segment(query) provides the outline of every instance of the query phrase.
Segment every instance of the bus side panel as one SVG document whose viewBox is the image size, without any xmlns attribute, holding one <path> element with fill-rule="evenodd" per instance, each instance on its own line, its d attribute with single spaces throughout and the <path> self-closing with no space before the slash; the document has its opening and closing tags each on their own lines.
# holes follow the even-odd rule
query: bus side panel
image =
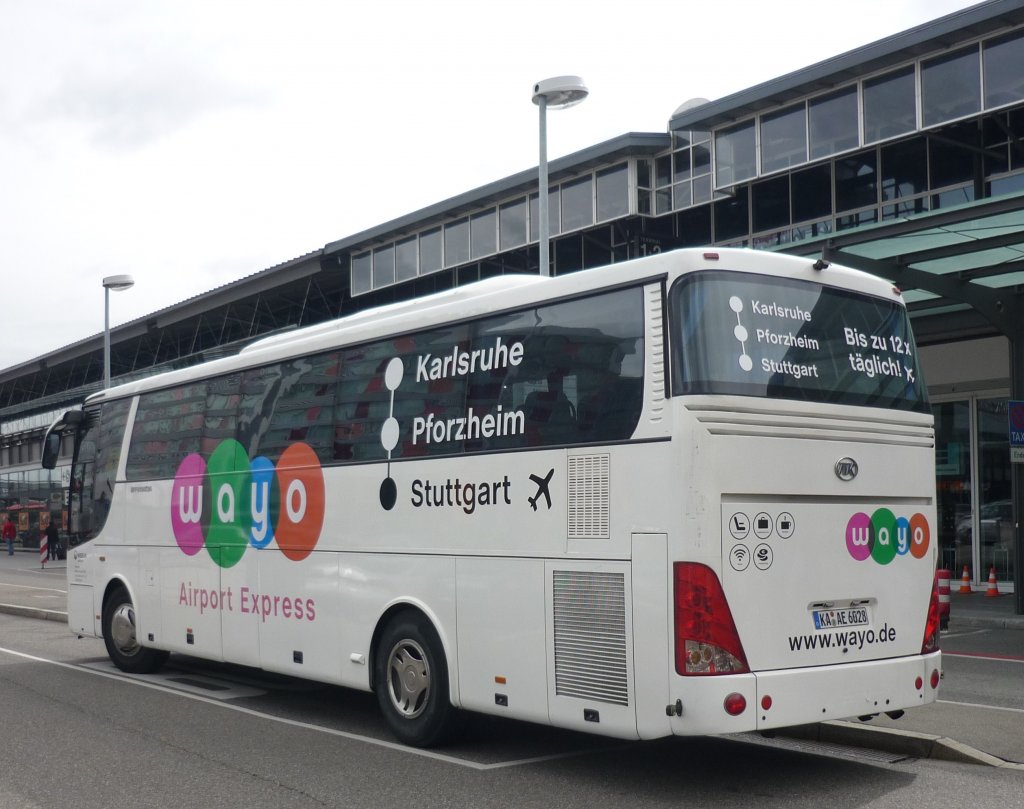
<svg viewBox="0 0 1024 809">
<path fill-rule="evenodd" d="M 548 717 L 544 619 L 544 565 L 543 560 L 464 558 L 457 561 L 459 664 L 460 697 L 463 707 L 481 712 L 546 723 Z"/>
<path fill-rule="evenodd" d="M 665 708 L 670 703 L 668 674 L 672 667 L 671 608 L 669 596 L 671 590 L 668 563 L 667 536 L 663 534 L 632 534 L 632 580 L 645 583 L 633 589 L 632 631 L 633 635 L 637 729 L 641 738 L 659 738 L 671 732 Z"/>
<path fill-rule="evenodd" d="M 226 596 L 221 587 L 220 568 L 210 556 L 221 553 L 219 549 L 201 549 L 193 556 L 186 555 L 177 547 L 159 549 L 161 578 L 159 586 L 162 609 L 162 635 L 155 635 L 155 643 L 164 649 L 216 660 L 222 659 L 222 635 L 221 614 Z"/>
<path fill-rule="evenodd" d="M 552 724 L 581 731 L 631 739 L 638 738 L 635 702 L 632 600 L 632 586 L 629 562 L 601 562 L 590 560 L 550 560 L 546 562 L 545 581 L 546 621 L 548 640 L 547 663 L 550 674 L 548 678 L 549 719 Z"/>
<path fill-rule="evenodd" d="M 356 553 L 338 555 L 339 596 L 334 608 L 321 609 L 321 600 L 316 598 L 317 622 L 323 637 L 340 649 L 340 681 L 343 685 L 369 690 L 373 662 L 372 643 L 375 629 L 390 608 L 419 610 L 431 621 L 439 636 L 448 665 L 450 694 L 457 705 L 459 681 L 456 630 L 455 559 L 448 557 Z"/>
<path fill-rule="evenodd" d="M 220 571 L 220 589 L 225 597 L 221 598 L 220 608 L 223 644 L 224 660 L 259 668 L 262 664 L 260 637 L 261 624 L 258 617 L 251 609 L 251 593 L 259 593 L 260 564 L 265 552 L 249 548 L 236 565 Z"/>
<path fill-rule="evenodd" d="M 315 553 L 296 563 L 278 550 L 264 549 L 253 555 L 258 558 L 258 576 L 238 586 L 239 605 L 236 620 L 257 629 L 260 664 L 265 670 L 337 683 L 342 669 L 342 625 L 349 613 L 339 602 L 339 553 Z"/>
</svg>

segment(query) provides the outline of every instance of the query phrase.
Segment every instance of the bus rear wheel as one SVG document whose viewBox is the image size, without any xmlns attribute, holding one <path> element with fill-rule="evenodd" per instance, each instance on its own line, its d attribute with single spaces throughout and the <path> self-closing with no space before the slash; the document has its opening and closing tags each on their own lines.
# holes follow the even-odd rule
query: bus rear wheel
<svg viewBox="0 0 1024 809">
<path fill-rule="evenodd" d="M 379 706 L 391 730 L 403 743 L 418 747 L 430 747 L 451 740 L 461 728 L 461 713 L 450 703 L 448 673 L 442 645 L 435 629 L 425 617 L 416 613 L 403 613 L 389 623 L 380 638 L 375 659 L 375 690 Z"/>
<path fill-rule="evenodd" d="M 123 671 L 130 673 L 152 673 L 159 669 L 168 657 L 169 653 L 145 647 L 139 643 L 137 635 L 135 609 L 128 592 L 122 588 L 117 588 L 108 598 L 104 605 L 102 616 L 102 629 L 104 641 L 108 654 L 114 664 Z"/>
</svg>

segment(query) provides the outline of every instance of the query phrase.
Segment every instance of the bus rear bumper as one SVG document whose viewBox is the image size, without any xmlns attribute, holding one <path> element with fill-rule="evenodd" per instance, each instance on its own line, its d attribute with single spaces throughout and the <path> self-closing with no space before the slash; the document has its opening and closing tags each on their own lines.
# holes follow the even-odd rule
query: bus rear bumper
<svg viewBox="0 0 1024 809">
<path fill-rule="evenodd" d="M 670 719 L 671 733 L 677 735 L 730 733 L 769 730 L 830 720 L 852 718 L 911 708 L 935 702 L 938 695 L 937 681 L 941 671 L 941 653 L 839 665 L 703 678 L 676 678 L 675 683 L 680 699 L 668 708 L 676 715 Z M 725 702 L 737 693 L 745 700 L 745 709 L 737 715 L 729 715 Z"/>
<path fill-rule="evenodd" d="M 766 730 L 826 720 L 866 716 L 934 703 L 938 695 L 938 678 L 941 673 L 941 653 L 934 654 L 793 671 L 769 672 L 757 675 L 757 693 L 753 708 L 756 712 L 756 730 Z"/>
</svg>

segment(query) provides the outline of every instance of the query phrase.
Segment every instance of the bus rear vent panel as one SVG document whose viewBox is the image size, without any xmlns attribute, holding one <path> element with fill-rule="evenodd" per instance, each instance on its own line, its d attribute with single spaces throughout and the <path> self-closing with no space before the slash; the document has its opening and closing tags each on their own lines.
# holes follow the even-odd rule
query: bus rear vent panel
<svg viewBox="0 0 1024 809">
<path fill-rule="evenodd" d="M 568 538 L 573 539 L 608 539 L 610 535 L 609 513 L 610 491 L 610 457 L 607 453 L 597 455 L 573 456 L 568 457 Z"/>
<path fill-rule="evenodd" d="M 628 706 L 625 599 L 624 575 L 620 573 L 554 570 L 553 575 L 555 685 L 557 695 Z"/>
</svg>

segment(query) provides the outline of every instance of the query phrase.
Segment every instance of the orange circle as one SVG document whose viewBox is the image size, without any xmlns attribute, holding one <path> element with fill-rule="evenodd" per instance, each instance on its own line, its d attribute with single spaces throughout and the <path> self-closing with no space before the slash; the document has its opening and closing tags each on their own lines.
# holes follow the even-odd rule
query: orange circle
<svg viewBox="0 0 1024 809">
<path fill-rule="evenodd" d="M 319 539 L 325 514 L 325 489 L 322 469 L 314 450 L 304 443 L 289 445 L 276 464 L 280 505 L 275 532 L 275 539 L 284 556 L 293 561 L 300 561 L 311 554 Z"/>
<path fill-rule="evenodd" d="M 930 542 L 930 529 L 926 517 L 919 513 L 915 513 L 911 518 L 909 522 L 910 530 L 910 550 L 912 555 L 916 558 L 923 558 L 926 554 L 928 550 Z"/>
</svg>

